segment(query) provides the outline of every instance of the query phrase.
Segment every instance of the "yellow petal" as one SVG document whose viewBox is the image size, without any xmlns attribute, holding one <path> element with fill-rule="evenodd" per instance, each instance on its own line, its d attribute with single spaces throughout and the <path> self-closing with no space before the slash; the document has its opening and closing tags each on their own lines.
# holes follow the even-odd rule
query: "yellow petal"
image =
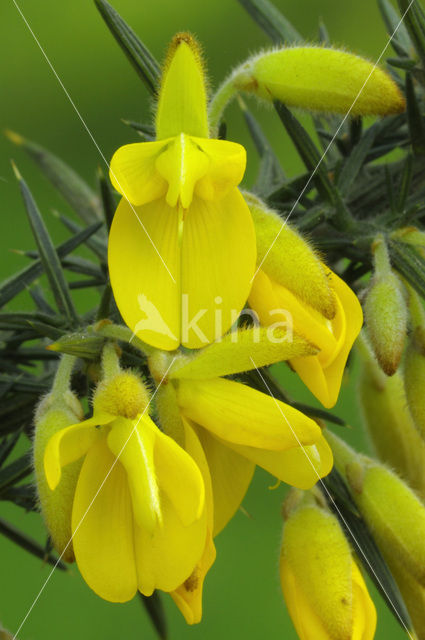
<svg viewBox="0 0 425 640">
<path fill-rule="evenodd" d="M 320 438 L 321 430 L 315 422 L 297 410 L 265 394 L 236 382 L 220 378 L 206 380 L 179 381 L 177 394 L 179 405 L 184 415 L 222 439 L 237 444 L 281 451 L 299 446 L 299 442 L 306 445 L 314 444 Z"/>
<path fill-rule="evenodd" d="M 329 635 L 325 630 L 318 616 L 307 601 L 303 592 L 298 586 L 293 572 L 289 564 L 282 555 L 280 566 L 281 586 L 288 610 L 295 628 L 300 640 L 329 640 Z"/>
<path fill-rule="evenodd" d="M 239 507 L 247 491 L 252 479 L 255 468 L 255 464 L 232 449 L 227 444 L 212 436 L 204 429 L 198 427 L 197 432 L 206 456 L 211 475 L 214 509 L 214 523 L 213 536 L 217 536 L 235 514 Z"/>
<path fill-rule="evenodd" d="M 183 208 L 187 209 L 192 202 L 194 189 L 197 181 L 207 173 L 209 165 L 209 159 L 195 143 L 193 138 L 181 134 L 174 139 L 157 159 L 156 164 L 157 171 L 169 185 L 166 197 L 167 204 L 174 208 L 180 202 Z"/>
<path fill-rule="evenodd" d="M 161 349 L 171 350 L 178 347 L 180 340 L 180 289 L 179 277 L 180 271 L 179 236 L 179 220 L 177 212 L 160 199 L 133 210 L 125 199 L 122 199 L 116 211 L 109 236 L 108 259 L 111 283 L 117 305 L 125 322 L 138 337 L 145 342 Z"/>
<path fill-rule="evenodd" d="M 191 348 L 198 348 L 206 345 L 226 332 L 235 321 L 247 298 L 256 261 L 255 235 L 251 217 L 247 205 L 237 189 L 233 189 L 224 197 L 217 201 L 208 202 L 195 197 L 184 218 L 181 254 L 182 268 L 182 345 Z"/>
<path fill-rule="evenodd" d="M 201 472 L 192 456 L 181 447 L 171 438 L 160 431 L 152 424 L 152 428 L 156 428 L 155 455 L 155 463 L 158 480 L 161 489 L 166 493 L 183 524 L 187 526 L 200 518 L 205 506 L 205 490 L 203 478 Z"/>
<path fill-rule="evenodd" d="M 170 46 L 162 77 L 156 116 L 156 133 L 159 140 L 177 135 L 181 133 L 208 138 L 207 102 L 204 73 L 199 48 L 195 40 L 190 34 L 180 33 L 175 36 Z"/>
<path fill-rule="evenodd" d="M 210 139 L 193 138 L 194 141 L 209 159 L 209 166 L 207 174 L 197 182 L 195 191 L 197 195 L 203 199 L 210 200 L 221 198 L 232 188 L 237 186 L 241 181 L 244 174 L 246 163 L 246 151 L 242 145 L 229 141 Z"/>
<path fill-rule="evenodd" d="M 352 562 L 352 577 L 353 599 L 353 631 L 352 640 L 373 640 L 376 631 L 377 617 L 376 609 L 367 589 L 364 579 L 354 559 Z"/>
<path fill-rule="evenodd" d="M 315 444 L 310 446 L 301 446 L 284 451 L 270 451 L 244 446 L 229 444 L 236 452 L 260 466 L 280 480 L 295 487 L 306 490 L 312 488 L 320 478 L 324 477 L 331 471 L 333 463 L 332 451 L 323 436 L 320 436 Z"/>
<path fill-rule="evenodd" d="M 187 209 L 192 201 L 194 192 L 203 199 L 210 200 L 221 198 L 229 191 L 240 183 L 244 173 L 246 160 L 245 149 L 239 144 L 226 141 L 205 139 L 188 136 L 182 133 L 170 141 L 163 141 L 164 148 L 156 160 L 156 169 L 169 186 L 166 197 L 167 203 L 171 206 L 175 206 L 180 202 L 183 208 Z"/>
<path fill-rule="evenodd" d="M 106 444 L 106 440 L 102 438 L 92 445 L 83 463 L 75 494 L 72 517 L 73 543 L 77 564 L 84 579 L 97 595 L 112 602 L 124 602 L 129 600 L 135 595 L 137 588 L 137 580 L 135 565 L 131 500 L 125 471 L 119 462 L 115 463 L 115 459 Z"/>
<path fill-rule="evenodd" d="M 301 337 L 282 330 L 274 330 L 273 332 L 265 328 L 257 327 L 252 329 L 241 329 L 229 333 L 220 340 L 211 344 L 189 356 L 182 356 L 175 360 L 169 371 L 169 377 L 176 379 L 202 379 L 216 377 L 238 373 L 253 369 L 255 366 L 260 367 L 287 360 L 296 356 L 306 355 L 317 353 L 317 349 Z"/>
<path fill-rule="evenodd" d="M 166 146 L 166 141 L 148 142 L 124 145 L 117 150 L 111 160 L 110 167 L 110 180 L 116 190 L 133 205 L 138 206 L 154 200 L 165 194 L 167 190 L 167 184 L 163 177 L 159 174 L 156 168 L 156 160 Z"/>
<path fill-rule="evenodd" d="M 208 530 L 207 539 L 202 557 L 189 577 L 184 583 L 171 593 L 172 598 L 180 610 L 188 624 L 195 624 L 200 622 L 202 617 L 202 595 L 204 578 L 215 560 L 216 556 L 216 552 L 210 529 Z"/>
<path fill-rule="evenodd" d="M 184 526 L 165 492 L 161 492 L 160 498 L 161 502 L 163 519 L 162 523 L 156 527 L 152 535 L 135 524 L 135 548 L 139 590 L 145 595 L 150 596 L 155 588 L 169 592 L 177 589 L 192 573 L 199 561 L 204 551 L 207 529 L 207 519 L 206 510 L 203 510 L 202 517 L 188 526 Z"/>
<path fill-rule="evenodd" d="M 207 535 L 203 553 L 199 561 L 189 577 L 171 595 L 185 618 L 188 624 L 194 624 L 200 622 L 202 615 L 202 597 L 204 580 L 210 568 L 215 561 L 216 553 L 212 537 L 213 517 L 214 507 L 210 472 L 203 448 L 193 427 L 188 421 L 183 418 L 185 449 L 197 464 L 204 480 L 205 488 L 205 505 L 207 520 Z"/>
<path fill-rule="evenodd" d="M 105 424 L 114 418 L 106 414 L 102 416 L 98 414 L 87 420 L 65 428 L 55 433 L 49 441 L 46 447 L 44 455 L 44 469 L 46 478 L 50 489 L 54 490 L 60 481 L 62 467 L 77 460 L 87 453 L 92 444 L 101 436 L 101 431 L 96 428 L 99 425 Z"/>
<path fill-rule="evenodd" d="M 353 344 L 360 331 L 363 321 L 363 316 L 361 306 L 357 297 L 347 284 L 334 273 L 330 272 L 329 276 L 332 288 L 335 292 L 337 300 L 337 312 L 332 322 L 336 335 L 339 330 L 344 340 L 337 340 L 335 352 L 329 363 L 323 363 L 318 355 L 302 359 L 291 360 L 291 364 L 300 377 L 326 408 L 330 408 L 334 406 L 338 398 L 347 359 Z M 339 328 L 343 326 L 343 331 Z"/>
<path fill-rule="evenodd" d="M 133 420 L 118 418 L 112 423 L 110 432 L 107 439 L 108 446 L 113 454 L 117 457 L 127 473 L 127 480 L 131 494 L 134 517 L 139 526 L 143 527 L 152 532 L 162 517 L 156 473 L 154 462 L 154 451 L 156 434 L 150 424 L 152 420 L 145 414 L 139 419 Z"/>
</svg>

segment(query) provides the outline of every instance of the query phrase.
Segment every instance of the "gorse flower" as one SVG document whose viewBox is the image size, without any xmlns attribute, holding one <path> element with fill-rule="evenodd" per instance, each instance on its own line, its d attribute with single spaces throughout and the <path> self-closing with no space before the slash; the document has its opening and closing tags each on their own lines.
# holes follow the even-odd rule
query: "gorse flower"
<svg viewBox="0 0 425 640">
<path fill-rule="evenodd" d="M 376 611 L 363 578 L 354 558 L 337 518 L 324 508 L 316 504 L 312 496 L 305 496 L 300 503 L 289 511 L 284 527 L 280 563 L 280 575 L 282 589 L 289 612 L 300 640 L 373 640 L 376 628 Z"/>
<path fill-rule="evenodd" d="M 207 530 L 207 517 L 204 482 L 198 466 L 190 454 L 198 455 L 200 446 L 195 435 L 188 432 L 185 451 L 172 439 L 159 430 L 147 413 L 148 396 L 139 378 L 134 373 L 122 371 L 100 385 L 94 399 L 93 417 L 60 430 L 51 437 L 44 451 L 44 466 L 47 482 L 53 494 L 61 482 L 62 470 L 75 461 L 84 458 L 73 495 L 66 498 L 72 501 L 72 543 L 76 561 L 85 581 L 100 596 L 113 602 L 123 602 L 132 598 L 138 589 L 145 595 L 151 595 L 155 588 L 170 591 L 176 589 L 191 575 L 205 549 Z"/>
<path fill-rule="evenodd" d="M 267 326 L 280 322 L 286 326 L 290 321 L 293 332 L 303 337 L 319 349 L 318 354 L 291 358 L 290 364 L 310 390 L 326 408 L 332 407 L 337 401 L 347 357 L 362 325 L 363 317 L 360 303 L 352 290 L 317 257 L 300 235 L 287 225 L 273 212 L 251 198 L 250 205 L 256 228 L 259 264 L 249 297 L 249 304 L 256 313 L 262 325 Z"/>
<path fill-rule="evenodd" d="M 332 466 L 332 455 L 317 423 L 292 407 L 263 393 L 234 380 L 222 378 L 290 358 L 315 353 L 316 349 L 302 338 L 295 337 L 292 341 L 285 340 L 286 334 L 280 330 L 275 331 L 273 342 L 265 329 L 247 329 L 229 335 L 190 356 L 180 355 L 169 368 L 166 386 L 158 392 L 157 400 L 160 418 L 166 432 L 174 430 L 178 417 L 195 429 L 205 450 L 213 485 L 215 534 L 223 528 L 238 507 L 249 485 L 255 465 L 259 465 L 282 481 L 301 488 L 310 488 L 322 477 L 328 474 Z M 150 368 L 154 376 L 160 379 L 167 364 L 161 355 L 150 357 Z"/>
<path fill-rule="evenodd" d="M 178 34 L 171 43 L 160 86 L 156 117 L 156 141 L 126 145 L 117 151 L 111 161 L 110 175 L 113 185 L 124 196 L 116 211 L 109 238 L 109 268 L 115 299 L 126 324 L 144 341 L 159 348 L 171 350 L 182 344 L 187 347 L 198 348 L 219 337 L 234 323 L 247 298 L 255 264 L 255 236 L 249 210 L 237 187 L 244 174 L 246 155 L 243 146 L 232 142 L 209 139 L 206 87 L 198 45 L 189 34 Z M 217 313 L 221 316 L 218 330 Z"/>
</svg>

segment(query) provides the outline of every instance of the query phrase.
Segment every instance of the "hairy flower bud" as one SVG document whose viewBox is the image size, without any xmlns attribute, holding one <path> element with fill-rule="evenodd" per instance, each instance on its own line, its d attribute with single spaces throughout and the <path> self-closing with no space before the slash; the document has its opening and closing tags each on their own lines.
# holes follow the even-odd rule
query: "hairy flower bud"
<svg viewBox="0 0 425 640">
<path fill-rule="evenodd" d="M 76 396 L 69 391 L 63 395 L 63 400 L 53 399 L 51 394 L 42 399 L 36 413 L 33 458 L 37 489 L 41 510 L 54 545 L 58 552 L 63 555 L 63 559 L 69 562 L 74 561 L 71 524 L 72 501 L 81 467 L 81 460 L 76 461 L 70 464 L 65 468 L 60 481 L 55 491 L 50 490 L 44 472 L 44 454 L 48 442 L 55 433 L 81 420 L 83 416 L 83 410 Z"/>
<path fill-rule="evenodd" d="M 268 101 L 279 100 L 290 106 L 300 107 L 313 110 L 328 111 L 345 114 L 349 109 L 353 115 L 365 115 L 369 114 L 384 115 L 403 112 L 405 108 L 404 98 L 395 83 L 388 74 L 365 59 L 348 52 L 330 48 L 305 46 L 284 48 L 260 53 L 249 60 L 234 72 L 234 85 L 239 89 L 256 95 Z"/>
<path fill-rule="evenodd" d="M 425 342 L 423 334 L 424 332 L 422 327 L 418 327 L 415 331 L 407 349 L 405 362 L 404 375 L 405 390 L 409 408 L 417 428 L 422 437 L 425 438 L 425 397 L 424 393 L 425 385 Z"/>
<path fill-rule="evenodd" d="M 376 612 L 361 574 L 353 557 L 348 543 L 336 517 L 326 510 L 313 503 L 305 500 L 289 514 L 284 527 L 280 564 L 281 585 L 288 609 L 297 632 L 301 640 L 372 640 L 376 626 Z"/>
</svg>

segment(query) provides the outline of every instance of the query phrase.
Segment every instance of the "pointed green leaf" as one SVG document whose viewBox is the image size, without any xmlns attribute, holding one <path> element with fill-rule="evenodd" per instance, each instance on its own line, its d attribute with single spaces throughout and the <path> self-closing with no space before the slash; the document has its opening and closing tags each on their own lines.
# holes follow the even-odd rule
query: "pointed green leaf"
<svg viewBox="0 0 425 640">
<path fill-rule="evenodd" d="M 398 0 L 399 9 L 401 14 L 404 18 L 403 22 L 418 55 L 422 63 L 423 70 L 425 70 L 425 21 L 423 13 L 419 8 L 419 3 L 411 0 Z"/>
<path fill-rule="evenodd" d="M 54 343 L 48 346 L 49 351 L 64 353 L 85 359 L 92 360 L 96 360 L 100 357 L 101 351 L 105 343 L 105 339 L 92 333 L 84 332 L 66 335 L 62 337 Z"/>
<path fill-rule="evenodd" d="M 373 145 L 377 134 L 377 129 L 372 126 L 365 133 L 359 142 L 354 148 L 344 164 L 341 171 L 338 176 L 337 185 L 343 197 L 348 195 L 349 191 L 359 172 L 364 165 L 369 152 Z"/>
<path fill-rule="evenodd" d="M 396 619 L 403 629 L 413 630 L 413 626 L 405 604 L 399 589 L 373 537 L 366 524 L 359 514 L 339 473 L 334 468 L 328 476 L 319 482 L 326 488 L 324 494 L 330 507 L 338 518 L 345 533 L 357 554 L 360 561 Z"/>
<path fill-rule="evenodd" d="M 132 120 L 124 119 L 121 121 L 128 126 L 129 126 L 139 133 L 140 137 L 145 141 L 153 141 L 155 138 L 155 129 L 152 125 L 138 122 Z"/>
<path fill-rule="evenodd" d="M 107 259 L 107 240 L 105 235 L 93 233 L 85 239 L 84 244 L 99 258 L 102 263 L 106 263 Z M 58 212 L 53 212 L 59 220 L 68 230 L 77 235 L 83 232 L 84 228 L 67 216 Z M 103 223 L 97 228 L 99 229 L 103 227 Z"/>
<path fill-rule="evenodd" d="M 298 43 L 303 41 L 302 37 L 292 25 L 274 5 L 268 0 L 239 0 L 240 3 L 251 16 L 255 22 L 259 25 L 275 44 L 290 43 Z"/>
<path fill-rule="evenodd" d="M 11 485 L 16 484 L 21 480 L 31 474 L 33 470 L 32 462 L 30 456 L 27 454 L 15 460 L 7 466 L 0 469 L 0 495 L 2 490 Z"/>
<path fill-rule="evenodd" d="M 107 229 L 110 229 L 115 211 L 117 207 L 117 204 L 109 179 L 104 176 L 103 172 L 99 167 L 98 174 L 98 180 L 104 218 L 105 220 Z"/>
<path fill-rule="evenodd" d="M 47 178 L 84 222 L 91 224 L 101 218 L 101 209 L 99 199 L 96 194 L 84 181 L 76 172 L 55 155 L 34 142 L 27 140 L 19 134 L 8 130 L 6 134 L 9 139 L 17 145 L 22 147 L 36 163 Z"/>
<path fill-rule="evenodd" d="M 399 188 L 399 193 L 396 205 L 396 210 L 400 212 L 404 211 L 409 194 L 413 175 L 413 156 L 410 154 L 408 154 L 405 161 L 403 171 L 401 177 L 401 182 Z"/>
<path fill-rule="evenodd" d="M 259 172 L 253 190 L 256 194 L 266 196 L 285 181 L 285 176 L 278 159 L 257 121 L 241 100 L 240 106 L 250 134 L 260 158 L 260 163 Z"/>
<path fill-rule="evenodd" d="M 76 322 L 78 318 L 60 262 L 58 255 L 40 213 L 32 196 L 25 182 L 19 174 L 17 174 L 26 210 L 34 237 L 39 251 L 41 261 L 49 281 L 50 286 L 57 305 L 60 311 L 68 318 L 70 322 Z"/>
<path fill-rule="evenodd" d="M 409 129 L 412 148 L 416 155 L 425 155 L 425 127 L 424 116 L 422 115 L 411 75 L 408 73 L 406 76 L 406 92 L 407 114 L 407 118 Z"/>
<path fill-rule="evenodd" d="M 158 591 L 156 591 L 149 597 L 145 596 L 139 592 L 140 598 L 151 620 L 152 624 L 161 640 L 167 640 L 167 626 L 164 607 L 160 595 Z"/>
<path fill-rule="evenodd" d="M 43 265 L 40 259 L 33 263 L 7 279 L 0 284 L 0 308 L 12 299 L 23 290 L 43 273 Z M 97 222 L 81 231 L 56 248 L 57 255 L 61 258 L 67 255 L 73 251 L 79 246 L 84 243 L 102 226 L 102 222 Z"/>
<path fill-rule="evenodd" d="M 3 519 L 0 519 L 0 533 L 33 555 L 52 565 L 61 570 L 65 571 L 67 570 L 66 565 L 51 554 L 46 555 L 44 548 L 35 540 Z"/>
<path fill-rule="evenodd" d="M 134 32 L 106 0 L 95 0 L 96 6 L 109 29 L 123 51 L 142 80 L 150 91 L 152 95 L 156 95 L 156 91 L 159 84 L 160 72 L 160 67 L 154 57 L 136 35 Z"/>
<path fill-rule="evenodd" d="M 405 57 L 411 54 L 413 47 L 408 31 L 403 23 L 400 24 L 400 16 L 394 8 L 389 0 L 378 0 L 378 5 L 382 15 L 387 31 L 390 36 L 394 35 L 391 43 L 398 56 Z"/>
<path fill-rule="evenodd" d="M 424 299 L 425 297 L 425 260 L 413 245 L 391 239 L 388 245 L 392 264 L 395 268 L 412 286 Z"/>
<path fill-rule="evenodd" d="M 335 202 L 335 190 L 329 179 L 325 160 L 320 153 L 316 146 L 307 132 L 287 107 L 282 102 L 275 102 L 274 104 L 277 112 L 307 169 L 313 173 L 314 172 L 313 180 L 316 187 L 323 198 L 334 204 Z"/>
<path fill-rule="evenodd" d="M 55 315 L 55 312 L 46 299 L 43 290 L 41 286 L 36 284 L 31 287 L 30 286 L 28 290 L 38 310 L 50 316 L 51 317 Z"/>
<path fill-rule="evenodd" d="M 9 456 L 13 450 L 19 439 L 21 435 L 21 431 L 17 431 L 17 432 L 9 437 L 4 439 L 0 444 L 0 467 L 2 466 Z"/>
<path fill-rule="evenodd" d="M 39 511 L 38 502 L 34 485 L 30 484 L 22 485 L 15 487 L 9 487 L 2 492 L 0 499 L 10 501 L 27 511 Z"/>
</svg>

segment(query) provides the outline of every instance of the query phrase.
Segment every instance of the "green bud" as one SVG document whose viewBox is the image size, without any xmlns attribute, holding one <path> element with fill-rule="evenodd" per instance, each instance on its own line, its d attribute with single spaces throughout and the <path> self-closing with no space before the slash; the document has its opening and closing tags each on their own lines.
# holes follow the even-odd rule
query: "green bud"
<svg viewBox="0 0 425 640">
<path fill-rule="evenodd" d="M 42 400 L 36 412 L 33 459 L 38 496 L 41 510 L 54 545 L 65 561 L 74 562 L 74 554 L 71 540 L 72 536 L 71 521 L 73 498 L 82 463 L 81 459 L 64 467 L 60 481 L 54 492 L 49 488 L 44 471 L 44 453 L 48 442 L 53 435 L 60 430 L 81 421 L 83 417 L 83 411 L 80 403 L 75 395 L 68 391 L 63 394 L 62 399 L 57 398 L 54 394 L 50 394 Z"/>
<path fill-rule="evenodd" d="M 367 292 L 364 307 L 366 328 L 377 359 L 383 370 L 389 376 L 393 375 L 397 369 L 400 362 L 404 347 L 407 329 L 407 309 L 402 284 L 397 276 L 392 271 L 380 277 L 374 278 Z"/>
<path fill-rule="evenodd" d="M 244 196 L 250 209 L 255 228 L 257 244 L 257 260 L 263 270 L 275 281 L 288 289 L 298 297 L 328 318 L 332 318 L 335 314 L 336 309 L 334 296 L 326 274 L 326 270 L 318 256 L 303 237 L 283 220 L 276 212 L 270 209 L 260 200 L 251 194 L 244 192 Z"/>
<path fill-rule="evenodd" d="M 384 115 L 403 112 L 405 108 L 404 98 L 395 83 L 388 74 L 365 59 L 345 51 L 322 47 L 304 47 L 284 48 L 261 53 L 251 58 L 234 72 L 233 83 L 236 88 L 256 95 L 268 101 L 279 100 L 289 106 L 294 106 L 308 109 L 346 114 L 350 108 L 353 115 L 379 114 Z"/>
<path fill-rule="evenodd" d="M 421 585 L 425 587 L 425 507 L 421 501 L 402 479 L 383 465 L 365 456 L 358 454 L 341 440 L 331 433 L 327 436 L 333 450 L 336 466 L 345 479 L 357 506 L 385 557 L 397 557 L 405 568 Z M 359 467 L 362 467 L 362 479 L 359 485 Z M 357 482 L 351 481 L 354 476 Z"/>
<path fill-rule="evenodd" d="M 417 327 L 407 348 L 404 371 L 404 381 L 407 400 L 410 411 L 417 429 L 425 440 L 425 396 L 424 392 L 425 386 L 425 354 L 423 332 L 423 327 Z"/>
<path fill-rule="evenodd" d="M 363 361 L 360 373 L 358 389 L 363 419 L 379 459 L 390 466 L 406 480 L 411 487 L 419 493 L 421 497 L 425 500 L 425 444 L 416 429 L 409 410 L 407 404 L 402 375 L 398 371 L 390 378 L 384 375 L 370 352 Z"/>
<path fill-rule="evenodd" d="M 385 557 L 392 574 L 396 581 L 411 618 L 416 635 L 417 640 L 425 640 L 425 588 L 419 584 L 411 574 L 405 569 L 401 563 L 397 562 L 397 558 Z"/>
<path fill-rule="evenodd" d="M 407 330 L 407 316 L 406 293 L 398 276 L 392 271 L 386 245 L 383 237 L 378 237 L 373 248 L 374 253 L 375 273 L 367 292 L 364 307 L 366 328 L 377 359 L 383 371 L 389 376 L 393 375 L 397 369 L 403 352 Z"/>
</svg>

